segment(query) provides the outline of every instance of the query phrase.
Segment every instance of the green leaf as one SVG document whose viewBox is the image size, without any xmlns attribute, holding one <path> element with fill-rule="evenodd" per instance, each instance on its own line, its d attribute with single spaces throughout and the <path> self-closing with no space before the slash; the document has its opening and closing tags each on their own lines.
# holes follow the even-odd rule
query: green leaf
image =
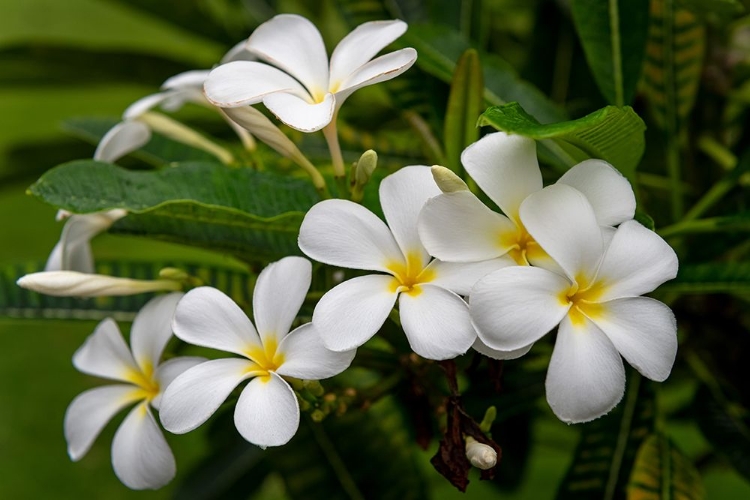
<svg viewBox="0 0 750 500">
<path fill-rule="evenodd" d="M 633 469 L 627 489 L 627 500 L 702 500 L 705 495 L 700 475 L 693 465 L 666 436 L 660 433 L 652 433 L 643 443 L 637 453 Z"/>
<path fill-rule="evenodd" d="M 543 125 L 526 112 L 519 103 L 513 103 L 489 108 L 479 119 L 479 126 L 489 125 L 499 130 L 539 140 L 550 139 L 560 147 L 567 150 L 578 161 L 590 158 L 602 159 L 612 164 L 632 181 L 637 166 L 645 149 L 645 141 L 644 137 L 645 125 L 638 115 L 629 107 L 608 106 L 576 120 Z"/>
<path fill-rule="evenodd" d="M 30 193 L 48 203 L 75 213 L 87 213 L 119 208 L 127 210 L 131 214 L 116 223 L 111 231 L 141 235 L 232 253 L 245 260 L 263 260 L 299 253 L 296 241 L 300 224 L 307 210 L 320 199 L 310 182 L 267 172 L 260 172 L 247 169 L 231 169 L 222 165 L 207 163 L 186 163 L 155 171 L 130 171 L 114 165 L 90 160 L 80 160 L 58 166 L 45 174 L 29 189 Z"/>
<path fill-rule="evenodd" d="M 658 232 L 662 237 L 666 237 L 681 234 L 710 233 L 725 232 L 746 232 L 750 231 L 750 212 L 744 212 L 739 214 L 709 218 L 686 221 L 669 226 Z"/>
<path fill-rule="evenodd" d="M 118 320 L 131 321 L 139 309 L 151 298 L 153 294 L 85 299 L 66 297 L 52 297 L 18 287 L 15 282 L 25 274 L 43 271 L 44 263 L 39 262 L 0 268 L 0 317 L 51 319 L 102 319 L 112 317 Z M 166 267 L 177 267 L 202 280 L 205 284 L 219 288 L 233 298 L 240 305 L 250 305 L 252 297 L 249 286 L 252 275 L 248 272 L 235 268 L 176 261 L 121 261 L 97 260 L 96 265 L 96 273 L 140 279 L 157 279 L 160 270 Z"/>
<path fill-rule="evenodd" d="M 482 70 L 477 52 L 472 49 L 468 49 L 459 60 L 454 73 L 445 117 L 444 140 L 446 162 L 445 166 L 457 173 L 461 172 L 460 156 L 463 150 L 479 138 L 479 129 L 476 125 L 477 120 L 484 108 Z"/>
<path fill-rule="evenodd" d="M 581 437 L 572 463 L 558 491 L 557 499 L 594 500 L 611 500 L 615 498 L 624 498 L 627 483 L 639 448 L 648 434 L 653 431 L 655 419 L 655 400 L 651 383 L 643 378 L 633 370 L 629 370 L 625 397 L 614 410 L 605 416 L 581 426 Z"/>
<path fill-rule="evenodd" d="M 738 15 L 745 11 L 745 7 L 740 0 L 677 0 L 678 6 L 682 7 L 701 17 L 714 15 L 724 19 L 729 19 Z"/>
<path fill-rule="evenodd" d="M 367 411 L 351 410 L 339 417 L 330 416 L 321 424 L 315 424 L 304 418 L 295 437 L 285 447 L 268 449 L 267 454 L 272 465 L 284 478 L 290 497 L 295 499 L 316 500 L 360 499 L 419 499 L 428 498 L 426 484 L 417 461 L 416 449 L 407 430 L 408 426 L 398 409 L 388 400 L 381 400 Z"/>
<path fill-rule="evenodd" d="M 737 262 L 713 263 L 686 265 L 681 266 L 675 279 L 661 286 L 658 291 L 665 292 L 690 293 L 737 293 L 750 292 L 750 262 Z"/>
<path fill-rule="evenodd" d="M 574 0 L 571 5 L 574 23 L 580 39 L 590 68 L 601 92 L 609 103 L 618 106 L 623 106 L 632 102 L 641 72 L 648 33 L 649 9 L 649 0 Z"/>
</svg>

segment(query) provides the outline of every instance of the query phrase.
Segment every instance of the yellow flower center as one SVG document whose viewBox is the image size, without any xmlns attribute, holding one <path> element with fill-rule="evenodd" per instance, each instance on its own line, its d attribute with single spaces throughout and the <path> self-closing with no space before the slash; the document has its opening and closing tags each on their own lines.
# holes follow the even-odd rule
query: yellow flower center
<svg viewBox="0 0 750 500">
<path fill-rule="evenodd" d="M 431 269 L 422 266 L 421 259 L 418 253 L 410 252 L 407 256 L 406 263 L 400 262 L 391 262 L 386 265 L 387 269 L 393 274 L 394 278 L 390 285 L 390 292 L 397 292 L 406 293 L 413 296 L 419 295 L 422 291 L 419 285 L 434 280 L 436 276 L 435 272 Z"/>
<path fill-rule="evenodd" d="M 574 326 L 582 326 L 585 322 L 585 318 L 593 319 L 603 314 L 604 308 L 598 301 L 603 294 L 605 289 L 602 285 L 596 282 L 588 286 L 579 286 L 577 281 L 568 289 L 563 291 L 559 296 L 560 302 L 564 305 L 571 305 L 568 314 Z"/>
<path fill-rule="evenodd" d="M 283 353 L 277 350 L 278 346 L 278 342 L 274 336 L 269 335 L 262 341 L 262 346 L 254 345 L 246 348 L 245 354 L 254 364 L 246 370 L 266 381 L 270 380 L 270 372 L 274 372 L 284 363 L 284 357 Z"/>
<path fill-rule="evenodd" d="M 150 362 L 143 362 L 142 365 L 143 365 L 142 369 L 132 368 L 134 369 L 129 369 L 124 378 L 138 387 L 136 391 L 138 399 L 144 399 L 149 402 L 155 398 L 159 393 L 160 389 L 159 383 L 154 379 L 154 369 Z"/>
<path fill-rule="evenodd" d="M 514 221 L 517 227 L 515 231 L 501 233 L 499 237 L 499 241 L 502 248 L 510 248 L 508 255 L 519 265 L 529 265 L 529 257 L 544 257 L 546 253 L 528 232 L 520 221 Z"/>
</svg>

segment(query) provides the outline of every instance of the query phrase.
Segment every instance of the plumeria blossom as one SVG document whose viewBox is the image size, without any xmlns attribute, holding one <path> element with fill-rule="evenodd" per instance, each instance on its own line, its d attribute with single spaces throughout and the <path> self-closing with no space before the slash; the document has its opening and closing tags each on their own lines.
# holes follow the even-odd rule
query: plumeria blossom
<svg viewBox="0 0 750 500">
<path fill-rule="evenodd" d="M 427 203 L 420 217 L 419 230 L 424 245 L 433 256 L 450 262 L 471 262 L 494 258 L 507 254 L 520 265 L 536 264 L 549 267 L 554 265 L 526 228 L 520 214 L 520 206 L 528 196 L 542 189 L 542 177 L 537 158 L 535 141 L 521 136 L 497 132 L 484 137 L 464 150 L 460 158 L 467 172 L 505 215 L 495 213 L 468 190 L 441 194 Z M 630 184 L 617 170 L 602 160 L 587 160 L 573 167 L 560 178 L 558 183 L 573 186 L 585 195 L 594 208 L 598 224 L 602 226 L 614 226 L 634 217 L 635 199 Z"/>
<path fill-rule="evenodd" d="M 158 410 L 163 391 L 177 375 L 201 362 L 203 358 L 179 357 L 160 363 L 164 348 L 172 336 L 171 325 L 172 315 L 182 293 L 173 293 L 154 298 L 143 307 L 133 322 L 130 338 L 131 349 L 126 345 L 116 323 L 110 317 L 101 322 L 73 357 L 74 366 L 81 372 L 117 381 L 118 384 L 103 386 L 85 391 L 73 400 L 66 411 L 64 427 L 70 458 L 79 461 L 88 451 L 96 438 L 113 416 L 129 405 L 135 405 L 117 430 L 112 445 L 112 461 L 115 474 L 127 486 L 133 489 L 157 489 L 169 482 L 175 476 L 175 459 L 152 413 L 152 408 Z"/>
<path fill-rule="evenodd" d="M 527 231 L 559 266 L 563 275 L 539 267 L 515 266 L 493 272 L 477 282 L 471 291 L 470 306 L 472 319 L 482 340 L 494 349 L 511 350 L 533 343 L 559 324 L 557 337 L 546 379 L 547 400 L 555 414 L 563 421 L 572 423 L 589 421 L 608 412 L 619 402 L 624 393 L 625 375 L 621 355 L 646 378 L 662 382 L 669 376 L 676 354 L 677 344 L 675 319 L 670 309 L 661 302 L 641 296 L 676 276 L 678 264 L 676 254 L 663 239 L 634 220 L 623 222 L 612 235 L 604 235 L 589 197 L 566 184 L 556 184 L 529 195 L 521 204 L 519 212 Z"/>
<path fill-rule="evenodd" d="M 206 421 L 241 382 L 250 379 L 237 400 L 234 416 L 236 428 L 247 441 L 263 447 L 282 445 L 289 441 L 298 430 L 300 415 L 297 397 L 283 377 L 317 380 L 339 374 L 347 368 L 355 355 L 354 351 L 335 353 L 324 348 L 317 330 L 310 322 L 290 331 L 291 326 L 303 302 L 311 282 L 311 263 L 304 258 L 287 257 L 266 267 L 259 275 L 253 295 L 253 308 L 256 328 L 241 309 L 228 297 L 217 289 L 206 287 L 197 288 L 187 293 L 177 306 L 173 324 L 176 336 L 193 344 L 238 354 L 241 358 L 234 357 L 207 361 L 185 372 L 171 384 L 164 396 L 160 414 L 164 428 L 175 433 L 184 433 L 194 429 Z"/>
<path fill-rule="evenodd" d="M 212 71 L 205 83 L 205 92 L 209 101 L 220 107 L 229 108 L 251 105 L 261 102 L 283 122 L 292 128 L 305 132 L 320 130 L 335 120 L 336 113 L 346 98 L 359 88 L 394 78 L 408 69 L 416 59 L 416 51 L 409 47 L 372 59 L 375 55 L 405 32 L 407 25 L 399 20 L 370 22 L 360 25 L 342 40 L 335 49 L 329 62 L 321 34 L 309 20 L 294 14 L 281 14 L 264 23 L 255 30 L 248 40 L 246 49 L 264 62 L 238 61 L 222 65 Z"/>
<path fill-rule="evenodd" d="M 355 277 L 336 286 L 324 295 L 314 310 L 313 321 L 327 347 L 340 352 L 363 344 L 379 330 L 398 300 L 401 325 L 414 352 L 428 359 L 447 359 L 462 354 L 473 345 L 477 337 L 470 321 L 468 307 L 460 295 L 467 295 L 476 280 L 493 270 L 512 264 L 510 260 L 500 259 L 470 264 L 457 264 L 432 260 L 420 241 L 416 226 L 419 212 L 426 201 L 440 193 L 432 178 L 430 167 L 408 166 L 385 178 L 380 185 L 380 200 L 388 226 L 374 214 L 360 205 L 346 200 L 325 200 L 315 205 L 306 215 L 301 226 L 299 238 L 299 248 L 312 258 L 329 265 L 384 273 Z"/>
<path fill-rule="evenodd" d="M 66 297 L 88 297 L 132 295 L 149 292 L 164 291 L 176 291 L 182 289 L 183 285 L 180 281 L 169 279 L 143 280 L 117 277 L 73 271 L 46 271 L 25 275 L 17 280 L 16 284 L 23 288 L 48 295 Z"/>
</svg>

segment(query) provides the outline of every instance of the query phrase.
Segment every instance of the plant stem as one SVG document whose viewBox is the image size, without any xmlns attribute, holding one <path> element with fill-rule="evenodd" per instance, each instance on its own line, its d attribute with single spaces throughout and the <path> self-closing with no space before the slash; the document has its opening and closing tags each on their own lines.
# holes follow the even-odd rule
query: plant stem
<svg viewBox="0 0 750 500">
<path fill-rule="evenodd" d="M 330 123 L 323 128 L 322 131 L 327 142 L 331 156 L 334 174 L 337 179 L 342 178 L 345 180 L 346 175 L 342 153 L 339 142 L 336 122 L 337 120 L 337 111 L 335 111 Z"/>
</svg>

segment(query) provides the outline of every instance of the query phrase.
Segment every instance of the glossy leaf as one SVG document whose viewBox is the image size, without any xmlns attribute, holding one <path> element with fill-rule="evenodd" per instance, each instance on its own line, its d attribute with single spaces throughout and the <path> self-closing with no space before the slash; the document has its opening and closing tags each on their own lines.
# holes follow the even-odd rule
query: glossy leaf
<svg viewBox="0 0 750 500">
<path fill-rule="evenodd" d="M 445 119 L 444 132 L 444 141 L 446 161 L 446 166 L 458 174 L 461 170 L 460 155 L 465 148 L 479 139 L 479 129 L 476 125 L 477 119 L 484 109 L 482 70 L 477 52 L 470 48 L 461 56 L 456 67 L 452 82 Z"/>
<path fill-rule="evenodd" d="M 632 178 L 645 148 L 645 141 L 644 137 L 645 125 L 638 115 L 629 107 L 620 108 L 613 106 L 603 108 L 579 119 L 551 124 L 541 124 L 524 110 L 519 103 L 514 102 L 501 106 L 495 106 L 488 109 L 479 119 L 479 126 L 489 125 L 499 130 L 539 140 L 549 139 L 570 153 L 574 160 L 579 161 L 589 158 L 603 159 L 616 167 L 625 175 Z"/>
<path fill-rule="evenodd" d="M 741 293 L 750 292 L 750 262 L 737 262 L 713 263 L 691 264 L 681 266 L 675 279 L 662 285 L 659 290 L 663 292 L 694 293 L 704 294 L 709 293 Z"/>
<path fill-rule="evenodd" d="M 131 171 L 110 164 L 88 160 L 80 160 L 61 165 L 46 173 L 29 189 L 30 193 L 48 203 L 75 213 L 87 213 L 119 208 L 127 210 L 131 214 L 116 223 L 111 230 L 115 232 L 142 235 L 232 253 L 245 260 L 261 260 L 299 253 L 296 242 L 299 226 L 307 210 L 318 201 L 318 195 L 309 181 L 245 169 L 232 169 L 212 163 L 185 163 L 157 171 Z"/>
<path fill-rule="evenodd" d="M 571 5 L 574 22 L 590 68 L 601 92 L 609 103 L 618 106 L 623 106 L 632 102 L 641 72 L 648 32 L 649 10 L 649 0 L 611 0 L 606 2 L 599 0 L 573 0 Z"/>
<path fill-rule="evenodd" d="M 660 433 L 655 433 L 648 436 L 641 446 L 637 453 L 627 490 L 627 500 L 702 500 L 705 495 L 700 475 L 693 465 L 666 436 Z"/>
</svg>

